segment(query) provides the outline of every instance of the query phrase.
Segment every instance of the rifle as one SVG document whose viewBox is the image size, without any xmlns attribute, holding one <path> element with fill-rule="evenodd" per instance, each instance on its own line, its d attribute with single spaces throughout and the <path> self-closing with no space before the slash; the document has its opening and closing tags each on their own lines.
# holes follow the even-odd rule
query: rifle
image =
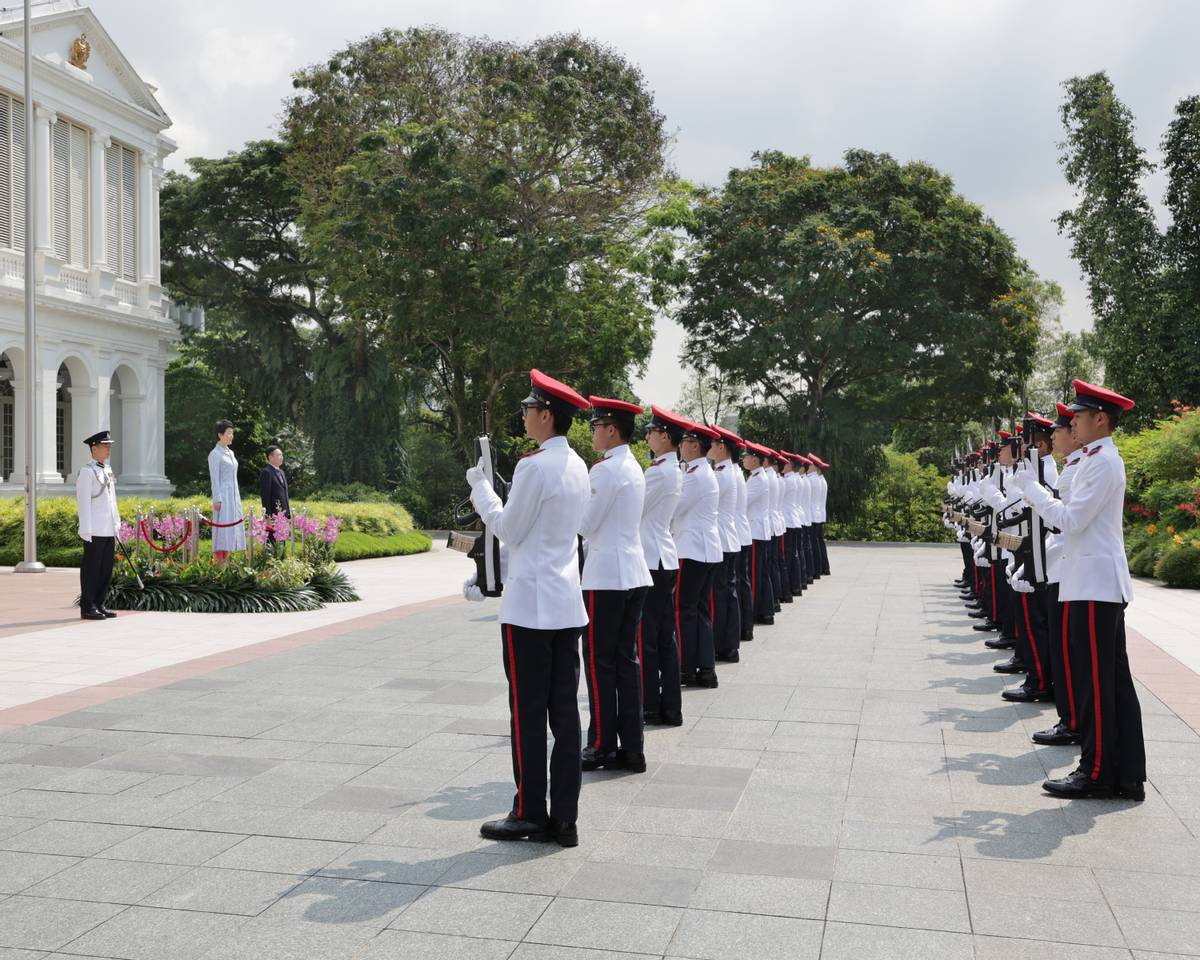
<svg viewBox="0 0 1200 960">
<path fill-rule="evenodd" d="M 503 586 L 499 540 L 474 510 L 469 497 L 458 505 L 454 514 L 455 524 L 461 527 L 476 525 L 480 527 L 481 533 L 475 537 L 453 531 L 448 536 L 447 547 L 466 554 L 476 565 L 476 585 L 486 597 L 502 596 Z M 484 412 L 485 431 L 475 440 L 475 448 L 478 458 L 482 462 L 485 475 L 502 503 L 506 502 L 510 483 L 500 476 L 497 467 L 497 456 L 491 436 L 486 433 L 486 405 Z"/>
</svg>

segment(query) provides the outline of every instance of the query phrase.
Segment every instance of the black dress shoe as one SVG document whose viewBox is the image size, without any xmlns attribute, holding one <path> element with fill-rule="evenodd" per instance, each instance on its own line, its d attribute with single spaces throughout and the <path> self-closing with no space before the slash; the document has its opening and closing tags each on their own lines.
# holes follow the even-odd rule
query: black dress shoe
<svg viewBox="0 0 1200 960">
<path fill-rule="evenodd" d="M 716 655 L 716 660 L 729 663 L 738 663 L 740 660 L 740 656 L 738 651 L 730 651 L 718 652 Z"/>
<path fill-rule="evenodd" d="M 1053 727 L 1043 731 L 1034 732 L 1031 738 L 1033 742 L 1042 745 L 1075 745 L 1081 742 L 1080 734 L 1059 722 Z"/>
<path fill-rule="evenodd" d="M 85 611 L 81 611 L 81 619 L 86 620 L 101 621 L 107 618 L 98 610 L 87 610 Z"/>
<path fill-rule="evenodd" d="M 594 747 L 589 746 L 583 749 L 581 756 L 581 765 L 583 771 L 591 771 L 605 768 L 616 769 L 621 767 L 619 750 L 600 754 Z"/>
<path fill-rule="evenodd" d="M 111 619 L 117 617 L 117 613 L 107 608 L 103 607 L 99 607 L 98 609 L 105 619 Z"/>
<path fill-rule="evenodd" d="M 578 846 L 579 841 L 576 823 L 563 823 L 551 818 L 549 825 L 550 832 L 554 840 L 561 846 L 565 848 Z"/>
<path fill-rule="evenodd" d="M 744 643 L 751 642 L 754 638 L 752 634 L 742 636 L 740 642 L 744 644 Z"/>
<path fill-rule="evenodd" d="M 1118 781 L 1115 790 L 1116 795 L 1121 798 L 1141 802 L 1145 800 L 1145 787 L 1144 782 L 1138 781 Z"/>
<path fill-rule="evenodd" d="M 993 671 L 998 673 L 1009 674 L 1028 672 L 1028 668 L 1019 660 L 1014 656 L 1009 660 L 993 666 Z"/>
<path fill-rule="evenodd" d="M 774 625 L 774 617 L 756 617 L 754 619 L 754 623 L 757 625 Z"/>
<path fill-rule="evenodd" d="M 976 631 L 995 631 L 999 630 L 999 625 L 989 621 L 985 621 L 985 622 L 972 625 L 972 629 Z"/>
<path fill-rule="evenodd" d="M 995 638 L 990 638 L 984 641 L 984 645 L 989 648 L 998 650 L 1007 649 L 1011 649 L 1015 647 L 1014 642 L 1003 637 L 997 637 Z"/>
<path fill-rule="evenodd" d="M 646 771 L 647 767 L 645 756 L 643 753 L 634 753 L 620 748 L 617 752 L 618 761 L 620 768 L 635 773 L 641 773 Z"/>
<path fill-rule="evenodd" d="M 548 824 L 541 824 L 520 819 L 511 813 L 507 817 L 501 820 L 488 821 L 481 825 L 480 832 L 481 836 L 487 839 L 502 841 L 529 840 L 542 843 L 553 838 Z"/>
<path fill-rule="evenodd" d="M 987 617 L 986 612 L 977 609 L 971 610 L 969 608 L 968 616 L 973 619 L 983 619 Z"/>
<path fill-rule="evenodd" d="M 1058 779 L 1047 779 L 1042 786 L 1045 791 L 1055 796 L 1070 799 L 1095 798 L 1112 798 L 1114 794 L 1113 789 L 1110 785 L 1095 782 L 1081 770 L 1077 769 L 1066 777 Z"/>
<path fill-rule="evenodd" d="M 664 712 L 662 715 L 661 724 L 665 726 L 672 726 L 677 727 L 683 725 L 683 718 L 681 712 Z"/>
<path fill-rule="evenodd" d="M 1053 700 L 1053 692 L 1049 690 L 1037 690 L 1024 685 L 1003 691 L 1001 695 L 1004 700 L 1011 702 L 1029 703 Z"/>
<path fill-rule="evenodd" d="M 706 668 L 698 671 L 695 677 L 695 685 L 699 687 L 712 689 L 719 687 L 719 682 L 717 674 L 715 670 L 711 668 Z"/>
</svg>

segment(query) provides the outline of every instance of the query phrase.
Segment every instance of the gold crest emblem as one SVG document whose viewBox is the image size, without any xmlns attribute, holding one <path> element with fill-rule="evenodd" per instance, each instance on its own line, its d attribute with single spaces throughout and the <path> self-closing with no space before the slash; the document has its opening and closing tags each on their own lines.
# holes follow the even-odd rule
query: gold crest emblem
<svg viewBox="0 0 1200 960">
<path fill-rule="evenodd" d="M 70 53 L 70 63 L 77 68 L 82 69 L 86 69 L 86 65 L 90 55 L 91 49 L 90 44 L 85 35 L 82 34 L 73 41 Z"/>
</svg>

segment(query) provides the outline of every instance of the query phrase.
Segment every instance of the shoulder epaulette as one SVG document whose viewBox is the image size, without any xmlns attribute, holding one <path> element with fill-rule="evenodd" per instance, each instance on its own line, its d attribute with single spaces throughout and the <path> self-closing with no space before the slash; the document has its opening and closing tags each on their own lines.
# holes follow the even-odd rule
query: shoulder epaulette
<svg viewBox="0 0 1200 960">
<path fill-rule="evenodd" d="M 598 460 L 593 464 L 591 469 L 593 469 L 600 464 L 611 458 L 606 455 Z"/>
<path fill-rule="evenodd" d="M 696 471 L 700 467 L 697 465 L 695 466 L 691 466 L 686 469 L 686 473 L 690 474 Z"/>
<path fill-rule="evenodd" d="M 657 466 L 663 463 L 665 458 L 661 458 L 659 459 L 654 459 L 649 463 L 648 468 Z"/>
<path fill-rule="evenodd" d="M 725 467 L 725 463 L 723 462 L 714 468 L 716 469 L 714 470 L 720 471 L 724 469 Z"/>
<path fill-rule="evenodd" d="M 1102 448 L 1098 447 L 1093 447 L 1087 454 L 1089 457 L 1101 452 Z"/>
</svg>

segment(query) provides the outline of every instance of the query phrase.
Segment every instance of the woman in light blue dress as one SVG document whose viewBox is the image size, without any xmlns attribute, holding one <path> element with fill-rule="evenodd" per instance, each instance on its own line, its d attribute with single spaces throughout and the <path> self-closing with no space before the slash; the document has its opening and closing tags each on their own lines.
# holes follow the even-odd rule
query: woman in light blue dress
<svg viewBox="0 0 1200 960">
<path fill-rule="evenodd" d="M 217 443 L 208 456 L 208 463 L 212 493 L 212 519 L 215 524 L 231 523 L 244 517 L 237 480 L 238 462 L 231 448 L 235 432 L 232 423 L 227 420 L 220 420 L 215 427 Z M 213 558 L 219 564 L 223 564 L 231 551 L 243 551 L 246 547 L 244 524 L 239 523 L 231 527 L 212 527 Z"/>
</svg>

